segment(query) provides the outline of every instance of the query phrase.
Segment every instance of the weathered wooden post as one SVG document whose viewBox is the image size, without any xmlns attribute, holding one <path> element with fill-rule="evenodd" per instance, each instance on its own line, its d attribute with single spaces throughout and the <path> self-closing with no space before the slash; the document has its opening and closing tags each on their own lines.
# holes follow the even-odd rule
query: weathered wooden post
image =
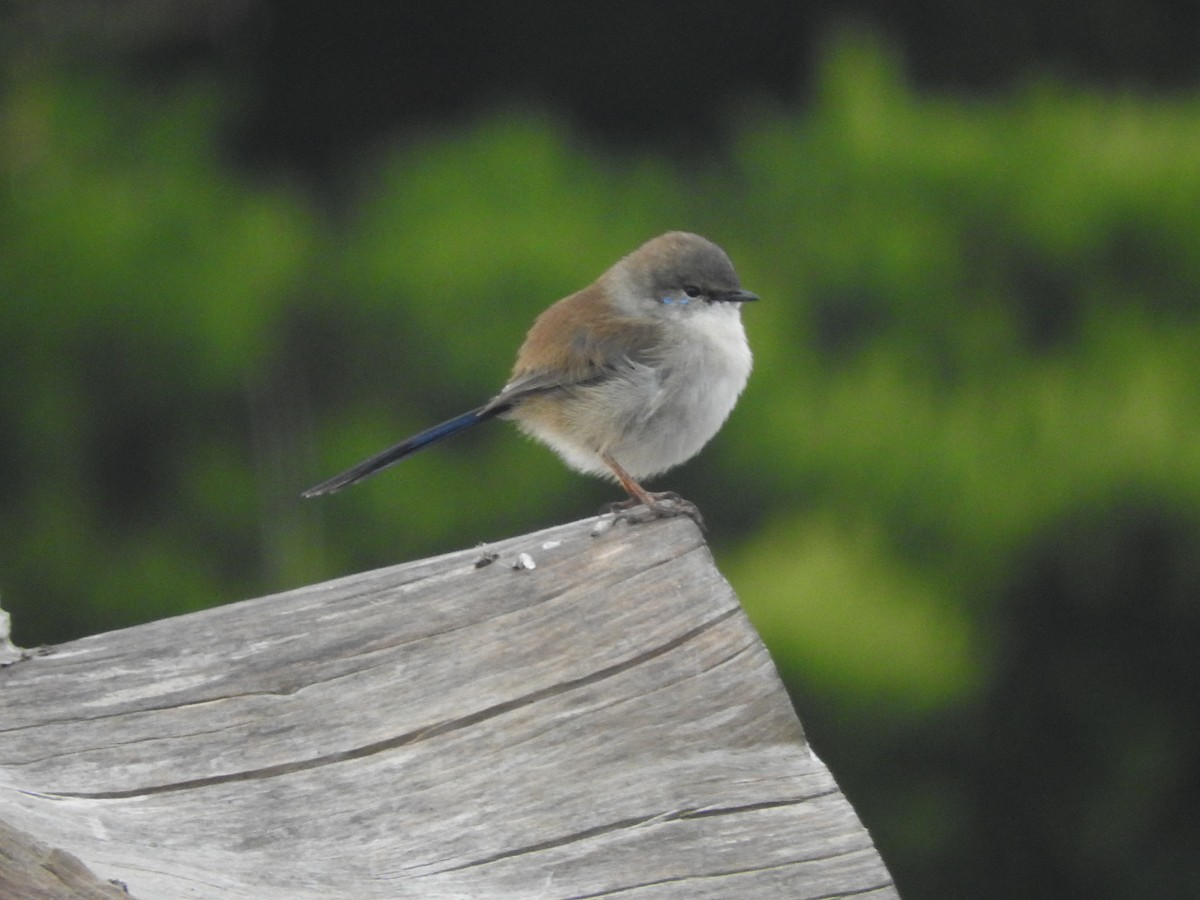
<svg viewBox="0 0 1200 900">
<path fill-rule="evenodd" d="M 576 898 L 604 896 L 714 898 L 897 897 L 890 877 L 864 829 L 823 764 L 809 750 L 772 663 L 691 521 L 680 518 L 592 533 L 594 520 L 63 644 L 0 668 L 0 897 L 126 897 L 152 900 L 175 898 Z"/>
</svg>

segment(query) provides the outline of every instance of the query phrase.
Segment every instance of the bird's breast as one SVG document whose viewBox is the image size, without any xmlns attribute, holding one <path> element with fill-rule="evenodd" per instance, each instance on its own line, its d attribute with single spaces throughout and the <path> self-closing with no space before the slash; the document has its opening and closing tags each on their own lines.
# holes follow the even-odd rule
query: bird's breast
<svg viewBox="0 0 1200 900">
<path fill-rule="evenodd" d="M 635 478 L 645 478 L 661 473 L 691 458 L 715 435 L 730 413 L 748 379 L 753 359 L 735 307 L 716 307 L 672 322 L 658 333 L 651 352 L 642 360 L 628 359 L 611 367 L 603 377 L 523 401 L 512 413 L 522 428 L 559 452 L 572 468 L 602 475 L 609 472 L 600 455 L 608 454 Z"/>
<path fill-rule="evenodd" d="M 734 407 L 751 371 L 752 358 L 740 319 L 735 308 L 717 308 L 686 320 L 663 342 L 657 364 L 645 371 L 631 374 L 632 385 L 626 392 L 626 423 L 607 451 L 635 477 L 647 477 L 665 471 L 693 457 L 716 434 Z"/>
</svg>

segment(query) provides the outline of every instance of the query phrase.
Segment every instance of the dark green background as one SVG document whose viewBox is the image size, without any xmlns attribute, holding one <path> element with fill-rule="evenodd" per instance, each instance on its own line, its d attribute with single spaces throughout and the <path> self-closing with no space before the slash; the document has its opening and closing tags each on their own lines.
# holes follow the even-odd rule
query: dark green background
<svg viewBox="0 0 1200 900">
<path fill-rule="evenodd" d="M 697 460 L 658 481 L 702 505 L 718 561 L 770 645 L 816 748 L 860 811 L 907 898 L 1200 897 L 1200 104 L 1195 13 L 1149 4 L 962 6 L 728 4 L 490 7 L 467 4 L 296 5 L 211 0 L 192 5 L 32 3 L 3 9 L 0 186 L 0 598 L 21 644 L 56 641 L 515 534 L 590 514 L 617 490 L 577 475 L 503 424 L 469 434 L 343 495 L 302 503 L 299 490 L 416 429 L 482 402 L 500 385 L 534 315 L 658 231 L 686 227 L 722 243 L 761 302 L 745 310 L 757 368 L 731 422 Z"/>
</svg>

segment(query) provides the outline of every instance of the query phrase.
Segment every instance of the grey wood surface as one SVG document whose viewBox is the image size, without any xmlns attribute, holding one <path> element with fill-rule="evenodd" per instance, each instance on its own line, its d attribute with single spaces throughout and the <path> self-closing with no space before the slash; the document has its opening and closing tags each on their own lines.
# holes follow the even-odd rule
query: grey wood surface
<svg viewBox="0 0 1200 900">
<path fill-rule="evenodd" d="M 617 525 L 595 536 L 591 519 L 477 548 L 58 645 L 0 669 L 0 819 L 44 851 L 73 855 L 102 882 L 117 878 L 135 898 L 584 898 L 897 897 L 890 878 L 865 831 L 826 768 L 809 750 L 770 658 L 689 519 Z M 96 897 L 64 883 L 62 897 Z"/>
</svg>

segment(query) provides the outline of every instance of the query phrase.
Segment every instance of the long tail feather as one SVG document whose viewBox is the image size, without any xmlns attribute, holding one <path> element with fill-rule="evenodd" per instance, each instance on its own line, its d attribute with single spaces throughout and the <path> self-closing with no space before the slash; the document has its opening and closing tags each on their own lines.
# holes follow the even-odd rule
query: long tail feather
<svg viewBox="0 0 1200 900">
<path fill-rule="evenodd" d="M 349 469 L 304 491 L 302 496 L 308 498 L 329 494 L 363 480 L 414 453 L 436 442 L 488 420 L 508 409 L 509 405 L 492 406 L 487 405 L 463 414 L 425 430 L 361 462 Z"/>
</svg>

